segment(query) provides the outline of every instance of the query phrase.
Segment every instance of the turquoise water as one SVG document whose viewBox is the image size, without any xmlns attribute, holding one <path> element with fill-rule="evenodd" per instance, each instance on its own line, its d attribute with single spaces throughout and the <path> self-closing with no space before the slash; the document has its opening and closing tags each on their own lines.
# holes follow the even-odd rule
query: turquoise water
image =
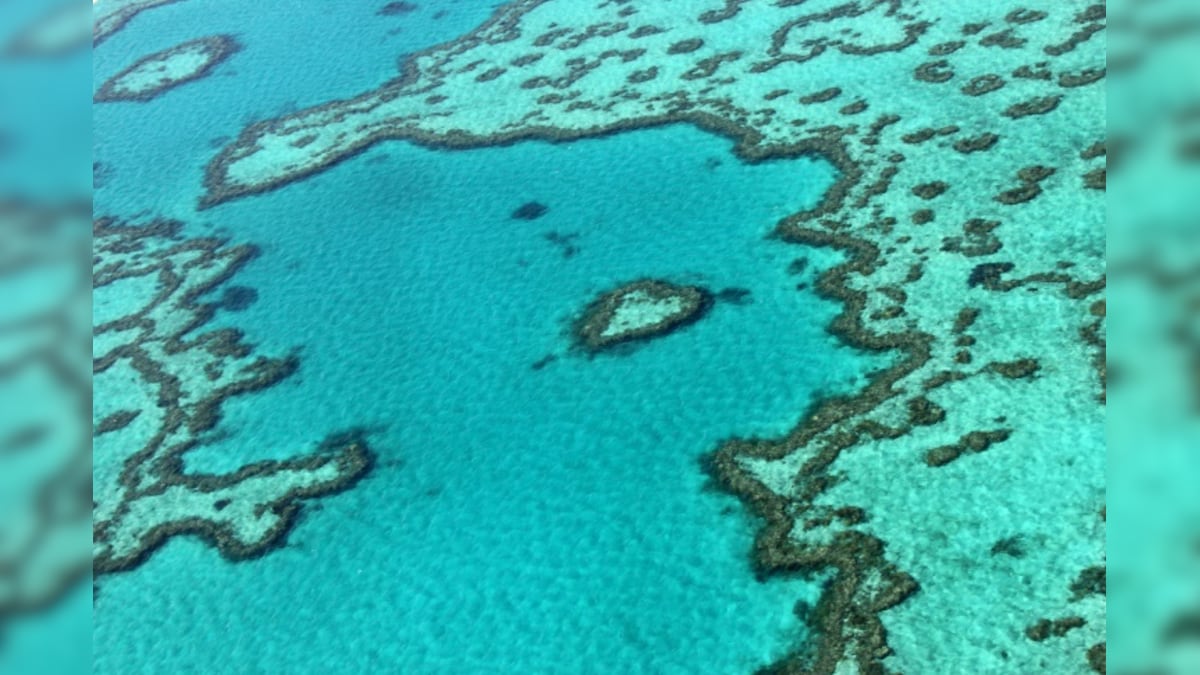
<svg viewBox="0 0 1200 675">
<path fill-rule="evenodd" d="M 89 579 L 70 576 L 75 582 L 60 593 L 51 591 L 49 607 L 28 613 L 20 606 L 23 599 L 37 598 L 51 578 L 86 552 L 85 535 L 84 513 L 56 514 L 56 524 L 71 532 L 71 543 L 38 557 L 29 553 L 43 552 L 27 536 L 48 531 L 40 509 L 44 497 L 66 491 L 47 488 L 48 477 L 60 476 L 76 462 L 86 431 L 73 413 L 90 396 L 45 364 L 51 358 L 61 358 L 72 376 L 87 377 L 86 365 L 78 359 L 85 334 L 74 334 L 65 344 L 39 330 L 38 318 L 48 315 L 86 331 L 74 312 L 88 299 L 69 292 L 82 273 L 64 254 L 69 244 L 86 245 L 86 220 L 60 222 L 51 214 L 40 228 L 29 228 L 25 218 L 44 215 L 69 204 L 86 204 L 90 187 L 86 150 L 89 144 L 91 57 L 83 48 L 50 59 L 0 54 L 0 86 L 6 92 L 0 105 L 0 249 L 0 296 L 2 303 L 0 362 L 0 438 L 8 439 L 30 424 L 46 423 L 53 431 L 16 453 L 7 447 L 0 461 L 0 553 L 4 591 L 0 600 L 0 673 L 83 673 L 90 663 L 91 595 Z M 6 49 L 23 29 L 41 19 L 55 3 L 23 2 L 0 5 L 0 44 Z M 58 504 L 69 510 L 66 499 Z"/>
<path fill-rule="evenodd" d="M 91 97 L 87 89 L 92 73 L 92 60 L 87 49 L 80 49 L 50 58 L 0 55 L 0 79 L 7 92 L 0 110 L 0 191 L 3 197 L 59 203 L 71 198 L 85 199 L 89 188 L 86 149 L 90 144 Z M 40 20 L 50 10 L 64 2 L 5 3 L 0 23 L 0 45 L 7 47 L 24 28 Z"/>
<path fill-rule="evenodd" d="M 367 89 L 393 76 L 396 53 L 454 37 L 484 19 L 492 7 L 447 4 L 448 16 L 434 21 L 430 5 L 403 17 L 375 18 L 373 5 L 333 12 L 341 3 L 302 3 L 285 14 L 270 5 L 181 3 L 147 13 L 96 52 L 98 82 L 139 55 L 212 32 L 235 32 L 246 48 L 210 76 L 149 103 L 96 107 L 96 158 L 108 167 L 95 201 L 99 214 L 155 214 L 184 219 L 191 235 L 216 233 L 261 246 L 263 254 L 229 283 L 256 289 L 259 299 L 243 311 L 219 313 L 212 325 L 237 326 L 268 355 L 301 346 L 301 372 L 268 391 L 230 400 L 216 434 L 187 458 L 192 470 L 231 471 L 252 461 L 304 453 L 330 431 L 364 425 L 380 461 L 361 485 L 308 508 L 285 548 L 249 563 L 229 564 L 196 539 L 173 540 L 136 571 L 102 578 L 95 613 L 96 673 L 162 672 L 747 672 L 794 647 L 804 634 L 792 610 L 797 598 L 816 599 L 817 586 L 802 579 L 755 580 L 747 563 L 755 524 L 733 498 L 708 490 L 697 459 L 727 437 L 783 434 L 818 395 L 855 391 L 884 361 L 847 350 L 823 331 L 838 307 L 798 288 L 839 257 L 766 239 L 779 217 L 813 205 L 836 177 L 828 164 L 802 159 L 744 165 L 733 157 L 729 140 L 679 125 L 560 145 L 537 142 L 454 153 L 390 142 L 304 182 L 200 213 L 192 211 L 212 138 L 236 133 L 247 120 Z M 702 322 L 636 349 L 590 359 L 569 352 L 568 321 L 596 294 L 643 275 L 749 292 L 747 303 L 720 303 Z M 539 220 L 513 220 L 509 213 L 531 199 L 550 207 Z M 548 234 L 569 235 L 578 252 L 569 256 Z M 801 276 L 786 271 L 797 256 L 812 262 Z"/>
</svg>

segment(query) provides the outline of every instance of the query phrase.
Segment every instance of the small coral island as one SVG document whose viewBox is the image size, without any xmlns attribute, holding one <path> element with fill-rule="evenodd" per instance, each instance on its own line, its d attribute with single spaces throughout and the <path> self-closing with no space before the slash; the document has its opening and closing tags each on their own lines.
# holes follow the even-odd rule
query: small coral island
<svg viewBox="0 0 1200 675">
<path fill-rule="evenodd" d="M 712 294 L 701 287 L 677 285 L 656 279 L 641 279 L 623 285 L 603 294 L 591 303 L 574 325 L 574 334 L 578 343 L 591 352 L 598 352 L 622 343 L 653 338 L 670 333 L 701 318 L 712 305 Z"/>
<path fill-rule="evenodd" d="M 146 102 L 177 86 L 206 76 L 215 67 L 240 49 L 238 42 L 229 35 L 213 35 L 186 42 L 141 58 L 106 81 L 94 96 L 95 102 L 131 101 Z"/>
</svg>

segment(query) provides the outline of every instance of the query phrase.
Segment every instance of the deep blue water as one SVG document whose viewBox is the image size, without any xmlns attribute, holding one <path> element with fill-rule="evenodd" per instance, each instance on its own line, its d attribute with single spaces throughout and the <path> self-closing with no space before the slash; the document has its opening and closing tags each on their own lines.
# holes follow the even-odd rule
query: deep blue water
<svg viewBox="0 0 1200 675">
<path fill-rule="evenodd" d="M 835 255 L 766 239 L 779 217 L 814 204 L 835 177 L 829 164 L 800 158 L 746 166 L 731 155 L 732 141 L 680 125 L 558 145 L 536 142 L 459 152 L 436 151 L 401 142 L 384 143 L 325 173 L 265 195 L 194 213 L 203 166 L 215 152 L 211 139 L 235 135 L 247 121 L 366 90 L 393 76 L 396 55 L 454 37 L 486 18 L 492 6 L 446 3 L 447 17 L 434 21 L 432 3 L 403 17 L 375 18 L 375 4 L 320 2 L 298 4 L 184 2 L 147 13 L 96 52 L 97 82 L 142 54 L 208 33 L 235 32 L 246 48 L 205 80 L 187 85 L 148 104 L 108 104 L 95 109 L 96 159 L 106 164 L 106 182 L 96 195 L 97 213 L 162 215 L 186 220 L 191 234 L 217 233 L 262 247 L 263 254 L 230 283 L 255 288 L 258 301 L 213 323 L 239 327 L 268 355 L 302 347 L 301 373 L 268 391 L 229 401 L 219 435 L 188 457 L 190 469 L 229 472 L 253 460 L 304 453 L 331 430 L 367 425 L 380 464 L 359 486 L 308 511 L 284 549 L 252 562 L 231 565 L 196 540 L 174 540 L 137 571 L 103 578 L 95 615 L 96 672 L 747 672 L 779 655 L 804 635 L 791 609 L 798 598 L 815 599 L 816 587 L 802 579 L 756 582 L 747 561 L 755 524 L 733 498 L 708 491 L 697 459 L 727 437 L 782 434 L 817 395 L 855 390 L 882 362 L 842 347 L 823 330 L 838 308 L 795 286 L 838 261 Z M 720 304 L 702 322 L 625 354 L 588 359 L 568 353 L 567 323 L 595 294 L 643 275 L 750 292 L 748 304 Z M 537 221 L 513 220 L 511 210 L 532 199 L 550 207 Z M 574 235 L 572 257 L 546 235 Z M 797 256 L 813 263 L 800 277 L 786 271 Z M 550 353 L 558 358 L 539 371 L 530 366 Z"/>
</svg>

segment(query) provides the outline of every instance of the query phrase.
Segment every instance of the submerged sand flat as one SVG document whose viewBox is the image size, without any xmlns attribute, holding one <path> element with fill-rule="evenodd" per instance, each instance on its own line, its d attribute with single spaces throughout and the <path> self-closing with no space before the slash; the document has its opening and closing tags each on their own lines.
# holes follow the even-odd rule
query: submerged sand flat
<svg viewBox="0 0 1200 675">
<path fill-rule="evenodd" d="M 658 299 L 648 296 L 643 292 L 635 291 L 627 295 L 617 307 L 611 320 L 601 333 L 602 337 L 609 338 L 622 336 L 632 332 L 644 330 L 648 327 L 671 320 L 686 312 L 684 300 L 677 296 Z"/>
<path fill-rule="evenodd" d="M 565 140 L 671 122 L 689 122 L 734 138 L 745 161 L 820 152 L 837 164 L 843 176 L 819 208 L 780 220 L 775 234 L 785 240 L 843 249 L 851 259 L 822 277 L 817 290 L 847 305 L 830 329 L 858 348 L 900 351 L 899 363 L 855 397 L 827 401 L 782 439 L 731 441 L 713 452 L 707 464 L 720 485 L 744 498 L 765 523 L 752 554 L 761 575 L 821 571 L 831 574 L 820 605 L 806 617 L 818 634 L 812 650 L 798 649 L 778 664 L 795 672 L 1085 672 L 1104 669 L 1104 157 L 1104 6 L 1077 1 L 1039 4 L 870 1 L 632 3 L 609 0 L 541 0 L 508 4 L 479 30 L 408 60 L 402 77 L 377 90 L 250 126 L 214 158 L 207 171 L 205 206 L 272 189 L 315 173 L 388 138 L 462 149 L 531 138 Z"/>
</svg>

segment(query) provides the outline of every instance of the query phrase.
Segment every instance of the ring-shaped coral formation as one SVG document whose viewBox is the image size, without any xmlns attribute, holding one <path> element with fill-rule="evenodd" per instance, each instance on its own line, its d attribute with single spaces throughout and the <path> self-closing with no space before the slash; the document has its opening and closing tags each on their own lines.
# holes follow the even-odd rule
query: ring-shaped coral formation
<svg viewBox="0 0 1200 675">
<path fill-rule="evenodd" d="M 599 296 L 586 308 L 573 327 L 577 342 L 590 352 L 598 352 L 622 343 L 659 337 L 699 320 L 712 305 L 713 295 L 702 287 L 678 285 L 655 279 L 641 279 L 620 286 Z"/>
<path fill-rule="evenodd" d="M 124 101 L 147 102 L 178 86 L 205 77 L 218 65 L 240 50 L 240 45 L 233 37 L 226 35 L 213 35 L 182 43 L 161 51 L 142 57 L 104 82 L 93 98 L 97 102 L 109 102 Z"/>
</svg>

